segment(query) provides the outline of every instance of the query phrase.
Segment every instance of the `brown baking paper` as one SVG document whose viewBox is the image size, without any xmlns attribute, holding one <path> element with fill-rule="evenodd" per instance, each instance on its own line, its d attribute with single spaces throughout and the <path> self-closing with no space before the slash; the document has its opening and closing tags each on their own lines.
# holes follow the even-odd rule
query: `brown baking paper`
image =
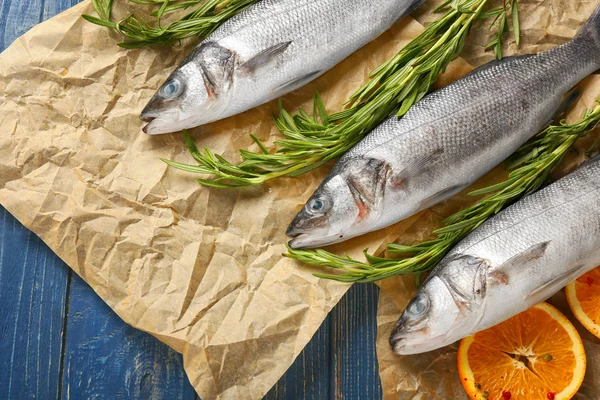
<svg viewBox="0 0 600 400">
<path fill-rule="evenodd" d="M 377 322 L 378 326 L 377 351 L 384 399 L 468 399 L 459 381 L 456 362 L 457 343 L 448 347 L 420 355 L 400 356 L 394 354 L 388 341 L 392 330 L 402 311 L 416 292 L 414 277 L 392 277 L 380 283 L 380 291 Z M 598 1 L 568 1 L 558 0 L 544 1 L 520 0 L 522 39 L 521 49 L 517 49 L 510 37 L 504 51 L 506 55 L 538 52 L 557 46 L 572 38 L 597 5 Z M 442 225 L 442 219 L 475 201 L 466 194 L 475 188 L 481 188 L 500 181 L 506 178 L 506 170 L 501 166 L 492 171 L 463 193 L 420 214 L 412 226 L 403 232 L 400 243 L 409 244 L 431 238 L 431 230 Z M 575 399 L 598 399 L 600 395 L 600 383 L 597 378 L 600 371 L 600 340 L 589 333 L 579 324 L 570 311 L 563 292 L 553 296 L 550 302 L 561 310 L 576 326 L 583 340 L 587 355 L 587 372 L 582 386 Z M 596 98 L 600 97 L 600 75 L 593 75 L 578 86 L 584 94 L 567 115 L 567 121 L 574 122 L 580 119 L 585 109 L 594 107 Z M 475 67 L 494 57 L 483 52 L 488 39 L 487 25 L 480 25 L 473 30 L 463 56 Z M 584 160 L 586 152 L 600 134 L 600 129 L 596 129 L 590 136 L 579 141 L 554 174 L 555 179 L 563 176 Z M 427 10 L 421 10 L 415 18 L 426 23 L 432 19 Z"/>
<path fill-rule="evenodd" d="M 168 168 L 159 157 L 193 163 L 180 134 L 151 137 L 141 133 L 140 110 L 194 43 L 178 48 L 119 49 L 116 44 L 121 38 L 112 32 L 82 20 L 81 14 L 94 12 L 87 1 L 32 29 L 0 55 L 0 204 L 38 235 L 128 323 L 151 334 L 183 354 L 186 372 L 202 399 L 256 399 L 262 397 L 281 377 L 349 286 L 313 277 L 313 270 L 283 257 L 286 226 L 327 172 L 327 168 L 293 179 L 280 179 L 258 187 L 239 190 L 209 189 L 196 184 L 195 176 Z M 329 110 L 338 110 L 352 92 L 364 83 L 370 70 L 390 57 L 423 29 L 409 17 L 323 77 L 283 99 L 288 109 L 304 106 L 311 110 L 313 92 L 319 89 Z M 277 134 L 271 115 L 278 110 L 275 102 L 192 132 L 198 146 L 206 146 L 234 161 L 240 148 L 255 148 L 248 133 L 270 142 Z M 376 250 L 396 238 L 415 221 L 410 219 L 391 228 L 346 243 L 333 249 L 358 256 L 364 247 Z M 122 2 L 115 2 L 115 15 L 127 15 Z M 456 63 L 451 70 L 459 72 L 464 64 Z"/>
</svg>

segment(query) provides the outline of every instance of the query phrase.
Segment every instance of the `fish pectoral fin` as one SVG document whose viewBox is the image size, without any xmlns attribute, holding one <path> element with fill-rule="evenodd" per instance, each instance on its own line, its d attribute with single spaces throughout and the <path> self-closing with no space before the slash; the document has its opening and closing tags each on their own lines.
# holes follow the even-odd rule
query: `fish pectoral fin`
<svg viewBox="0 0 600 400">
<path fill-rule="evenodd" d="M 285 83 L 274 89 L 273 93 L 279 93 L 284 94 L 303 86 L 311 81 L 320 75 L 325 71 L 319 69 L 318 71 L 314 71 Z"/>
<path fill-rule="evenodd" d="M 263 50 L 241 64 L 241 68 L 245 71 L 250 73 L 254 73 L 258 69 L 263 66 L 270 63 L 276 57 L 284 52 L 291 45 L 292 41 L 282 42 Z"/>
<path fill-rule="evenodd" d="M 444 149 L 440 148 L 436 148 L 426 153 L 410 159 L 409 160 L 404 167 L 402 171 L 406 175 L 416 176 L 427 170 L 430 165 L 435 163 L 444 153 Z"/>
<path fill-rule="evenodd" d="M 501 285 L 508 285 L 510 282 L 510 277 L 515 270 L 522 270 L 527 264 L 540 258 L 545 254 L 547 248 L 551 242 L 549 241 L 545 241 L 534 245 L 528 248 L 524 251 L 512 257 L 497 267 L 490 270 L 488 274 L 488 278 L 491 284 L 496 286 Z"/>
<path fill-rule="evenodd" d="M 425 209 L 431 207 L 453 196 L 461 191 L 469 185 L 455 185 L 444 189 L 425 199 L 420 202 L 420 208 Z"/>
<path fill-rule="evenodd" d="M 437 161 L 444 152 L 440 147 L 419 156 L 409 158 L 401 170 L 391 176 L 390 181 L 391 187 L 397 190 L 402 190 L 406 189 L 408 182 L 413 178 L 426 172 L 429 167 Z"/>
<path fill-rule="evenodd" d="M 496 274 L 500 277 L 505 276 L 508 283 L 508 277 L 514 269 L 521 270 L 525 265 L 542 257 L 545 253 L 547 248 L 550 245 L 551 241 L 546 241 L 534 245 L 507 260 L 496 269 L 490 272 Z"/>
<path fill-rule="evenodd" d="M 535 303 L 543 301 L 548 298 L 568 284 L 576 279 L 588 270 L 585 265 L 580 265 L 544 283 L 526 296 L 525 301 L 531 301 L 535 299 Z"/>
</svg>

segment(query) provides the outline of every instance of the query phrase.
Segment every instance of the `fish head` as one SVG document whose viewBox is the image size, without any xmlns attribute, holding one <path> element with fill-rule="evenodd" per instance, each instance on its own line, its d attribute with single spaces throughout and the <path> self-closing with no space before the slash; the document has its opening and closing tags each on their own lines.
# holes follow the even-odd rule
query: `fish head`
<svg viewBox="0 0 600 400">
<path fill-rule="evenodd" d="M 446 284 L 445 285 L 439 277 L 435 276 L 427 281 L 417 294 L 409 303 L 394 328 L 390 337 L 390 343 L 395 353 L 402 355 L 416 354 L 434 350 L 454 342 L 454 331 L 460 329 L 461 313 L 460 307 L 456 304 Z"/>
<path fill-rule="evenodd" d="M 450 255 L 440 263 L 425 282 L 415 297 L 408 305 L 397 323 L 390 337 L 390 343 L 397 354 L 415 354 L 437 349 L 453 343 L 478 330 L 477 326 L 485 311 L 485 301 L 487 280 L 490 264 L 488 260 L 468 255 Z"/>
<path fill-rule="evenodd" d="M 204 44 L 188 56 L 183 62 L 169 77 L 157 91 L 143 110 L 140 116 L 141 120 L 147 123 L 143 130 L 147 134 L 153 135 L 178 131 L 214 121 L 221 118 L 230 92 L 232 81 L 234 58 L 229 51 L 217 45 Z"/>
<path fill-rule="evenodd" d="M 292 221 L 287 230 L 286 234 L 293 239 L 288 243 L 293 249 L 324 246 L 344 240 L 346 234 L 358 216 L 359 212 L 354 201 L 349 187 L 341 175 L 335 175 L 327 180 L 319 187 Z"/>
<path fill-rule="evenodd" d="M 293 249 L 324 246 L 335 243 L 369 232 L 376 226 L 381 210 L 382 199 L 389 167 L 385 161 L 369 158 L 358 158 L 338 162 L 330 175 L 319 187 L 291 223 L 287 231 L 287 235 L 293 238 L 289 244 Z"/>
</svg>

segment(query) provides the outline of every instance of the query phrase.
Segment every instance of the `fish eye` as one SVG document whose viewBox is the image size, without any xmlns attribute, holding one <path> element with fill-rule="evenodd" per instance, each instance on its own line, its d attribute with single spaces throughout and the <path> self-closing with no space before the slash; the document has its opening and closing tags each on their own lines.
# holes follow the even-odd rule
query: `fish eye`
<svg viewBox="0 0 600 400">
<path fill-rule="evenodd" d="M 181 84 L 179 80 L 175 78 L 167 82 L 161 89 L 161 94 L 166 98 L 170 99 L 174 98 L 180 94 L 181 90 Z"/>
<path fill-rule="evenodd" d="M 408 307 L 407 311 L 411 314 L 417 316 L 421 316 L 425 314 L 429 309 L 430 303 L 428 297 L 420 295 L 414 299 Z"/>
<path fill-rule="evenodd" d="M 307 203 L 307 207 L 308 211 L 314 214 L 317 214 L 326 212 L 329 208 L 329 203 L 326 198 L 321 197 L 317 197 L 312 199 Z"/>
</svg>

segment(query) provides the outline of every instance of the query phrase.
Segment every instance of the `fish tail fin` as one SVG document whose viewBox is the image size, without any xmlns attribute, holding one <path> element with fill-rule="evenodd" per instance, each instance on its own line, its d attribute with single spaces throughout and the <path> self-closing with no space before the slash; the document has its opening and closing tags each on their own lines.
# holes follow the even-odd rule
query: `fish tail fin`
<svg viewBox="0 0 600 400">
<path fill-rule="evenodd" d="M 587 21 L 582 27 L 576 37 L 577 38 L 582 38 L 587 40 L 591 40 L 594 44 L 597 61 L 600 67 L 600 6 L 597 6 L 595 10 Z"/>
</svg>

